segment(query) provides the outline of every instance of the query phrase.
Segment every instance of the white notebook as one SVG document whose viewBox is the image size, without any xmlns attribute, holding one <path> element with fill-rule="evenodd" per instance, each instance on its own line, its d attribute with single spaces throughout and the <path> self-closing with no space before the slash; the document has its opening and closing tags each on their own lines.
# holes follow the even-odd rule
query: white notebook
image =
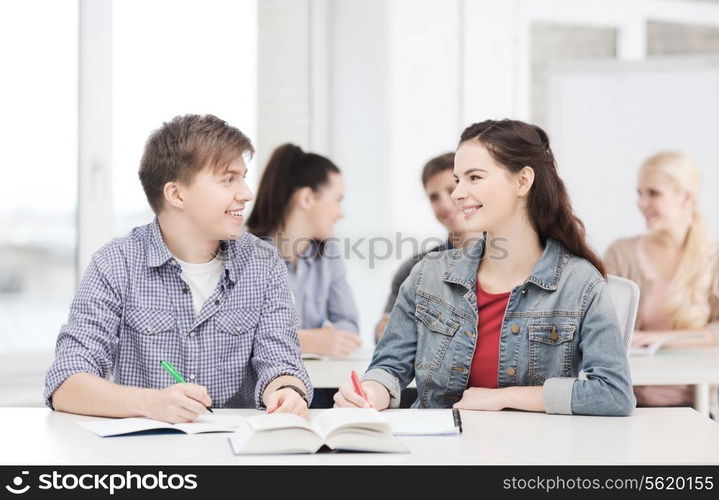
<svg viewBox="0 0 719 500">
<path fill-rule="evenodd" d="M 332 450 L 371 452 L 408 452 L 404 445 L 392 435 L 391 425 L 385 416 L 373 409 L 347 408 L 334 408 L 319 412 L 310 422 L 297 415 L 291 414 L 266 414 L 247 418 L 245 422 L 237 428 L 229 440 L 234 454 L 278 454 L 315 453 L 325 445 Z"/>
<path fill-rule="evenodd" d="M 247 418 L 240 415 L 220 415 L 202 414 L 195 422 L 172 424 L 147 418 L 124 418 L 87 421 L 78 422 L 80 426 L 99 436 L 104 437 L 129 434 L 143 431 L 165 429 L 176 430 L 188 434 L 219 432 L 233 432 Z"/>
<path fill-rule="evenodd" d="M 667 334 L 664 335 L 660 338 L 648 344 L 640 346 L 634 346 L 630 348 L 629 353 L 630 356 L 652 356 L 656 354 L 659 349 L 663 347 L 666 343 L 677 340 L 696 337 L 700 337 L 702 334 L 698 332 L 694 333 L 689 333 Z"/>
<path fill-rule="evenodd" d="M 401 410 L 382 413 L 392 425 L 392 431 L 394 435 L 403 436 L 455 435 L 459 435 L 461 423 L 455 421 L 452 409 L 427 409 L 419 411 L 411 411 Z"/>
</svg>

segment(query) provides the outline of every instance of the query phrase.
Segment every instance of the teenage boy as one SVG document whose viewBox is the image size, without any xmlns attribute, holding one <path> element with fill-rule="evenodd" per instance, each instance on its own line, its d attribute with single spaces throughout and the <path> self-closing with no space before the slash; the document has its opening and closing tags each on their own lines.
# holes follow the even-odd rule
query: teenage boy
<svg viewBox="0 0 719 500">
<path fill-rule="evenodd" d="M 375 340 L 379 341 L 383 334 L 398 295 L 400 287 L 409 275 L 413 267 L 429 253 L 467 246 L 482 238 L 482 234 L 472 234 L 467 232 L 463 215 L 451 197 L 456 185 L 453 174 L 454 162 L 454 153 L 449 152 L 430 159 L 423 168 L 421 178 L 426 195 L 429 200 L 435 217 L 448 231 L 447 241 L 427 251 L 414 256 L 404 262 L 395 274 L 392 281 L 390 294 L 387 299 L 383 313 L 375 328 Z"/>
<path fill-rule="evenodd" d="M 243 231 L 243 209 L 253 196 L 244 180 L 247 169 L 245 162 L 255 151 L 249 139 L 239 130 L 213 115 L 178 116 L 154 132 L 146 143 L 138 176 L 155 217 L 153 222 L 107 244 L 94 254 L 70 308 L 69 319 L 58 335 L 55 359 L 46 376 L 45 401 L 53 409 L 75 413 L 111 417 L 142 416 L 174 423 L 192 421 L 211 407 L 264 407 L 269 412 L 289 412 L 306 416 L 312 390 L 299 354 L 298 321 L 289 288 L 286 267 L 274 247 Z M 187 383 L 177 383 L 161 366 L 161 360 L 171 363 Z"/>
</svg>

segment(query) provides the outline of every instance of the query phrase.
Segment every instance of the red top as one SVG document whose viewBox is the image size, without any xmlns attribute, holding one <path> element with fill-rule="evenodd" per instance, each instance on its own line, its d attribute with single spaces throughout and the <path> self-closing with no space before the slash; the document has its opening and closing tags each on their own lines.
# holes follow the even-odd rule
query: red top
<svg viewBox="0 0 719 500">
<path fill-rule="evenodd" d="M 499 349 L 501 327 L 510 293 L 490 294 L 482 290 L 478 281 L 476 290 L 478 310 L 478 326 L 476 346 L 471 365 L 468 387 L 497 388 L 498 384 Z"/>
</svg>

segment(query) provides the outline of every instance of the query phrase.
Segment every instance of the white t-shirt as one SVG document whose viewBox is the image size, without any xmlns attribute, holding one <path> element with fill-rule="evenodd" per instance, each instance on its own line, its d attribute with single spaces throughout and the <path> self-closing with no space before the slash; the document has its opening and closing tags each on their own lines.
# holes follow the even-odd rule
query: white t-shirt
<svg viewBox="0 0 719 500">
<path fill-rule="evenodd" d="M 194 314 L 198 315 L 207 299 L 212 295 L 225 269 L 224 261 L 217 256 L 210 262 L 198 264 L 188 263 L 176 258 L 182 270 L 181 277 L 189 286 L 192 296 Z"/>
</svg>

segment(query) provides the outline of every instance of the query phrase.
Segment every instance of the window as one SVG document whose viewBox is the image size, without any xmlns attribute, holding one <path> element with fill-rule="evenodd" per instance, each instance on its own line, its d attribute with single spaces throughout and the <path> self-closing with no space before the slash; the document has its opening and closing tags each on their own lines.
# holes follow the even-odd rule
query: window
<svg viewBox="0 0 719 500">
<path fill-rule="evenodd" d="M 530 36 L 531 42 L 531 69 L 532 73 L 531 102 L 531 121 L 546 127 L 547 115 L 548 90 L 547 73 L 549 67 L 552 63 L 577 59 L 614 59 L 617 52 L 616 48 L 617 30 L 613 28 L 605 28 L 576 25 L 564 25 L 542 22 L 533 22 L 531 26 Z"/>
<path fill-rule="evenodd" d="M 152 215 L 140 184 L 137 173 L 145 141 L 151 132 L 176 115 L 191 113 L 217 115 L 240 129 L 254 141 L 256 137 L 257 55 L 257 0 L 214 0 L 203 2 L 167 0 L 148 2 L 141 0 L 124 0 L 113 4 L 113 173 L 114 234 L 126 234 L 132 227 L 150 222 Z"/>
<path fill-rule="evenodd" d="M 21 351 L 51 351 L 60 326 L 65 321 L 75 286 L 75 276 L 77 180 L 78 6 L 77 1 L 33 0 L 0 2 L 0 54 L 4 76 L 0 81 L 0 107 L 3 111 L 0 130 L 3 141 L 2 181 L 0 185 L 0 330 L 0 355 Z"/>
</svg>

